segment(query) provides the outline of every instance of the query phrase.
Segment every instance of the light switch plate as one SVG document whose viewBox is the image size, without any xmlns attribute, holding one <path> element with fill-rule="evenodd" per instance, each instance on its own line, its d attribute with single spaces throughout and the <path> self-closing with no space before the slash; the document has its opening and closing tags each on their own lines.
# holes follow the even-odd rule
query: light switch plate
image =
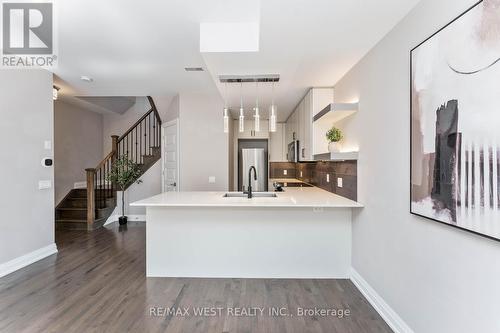
<svg viewBox="0 0 500 333">
<path fill-rule="evenodd" d="M 209 176 L 208 181 L 210 183 L 216 183 L 216 177 L 214 176 Z"/>
<path fill-rule="evenodd" d="M 52 187 L 52 183 L 51 180 L 40 180 L 38 184 L 38 186 L 40 190 L 45 189 L 50 189 Z"/>
<path fill-rule="evenodd" d="M 45 142 L 44 140 L 44 149 L 47 150 L 52 150 L 52 142 L 50 140 L 46 140 Z"/>
<path fill-rule="evenodd" d="M 344 187 L 343 186 L 343 179 L 339 177 L 338 179 L 337 177 L 337 186 L 340 188 Z"/>
<path fill-rule="evenodd" d="M 300 177 L 303 177 L 303 173 L 304 172 L 300 171 Z"/>
<path fill-rule="evenodd" d="M 283 175 L 287 175 L 287 170 L 285 170 L 287 169 L 283 170 Z"/>
<path fill-rule="evenodd" d="M 326 182 L 329 183 L 330 182 L 330 178 L 329 174 L 326 174 Z"/>
</svg>

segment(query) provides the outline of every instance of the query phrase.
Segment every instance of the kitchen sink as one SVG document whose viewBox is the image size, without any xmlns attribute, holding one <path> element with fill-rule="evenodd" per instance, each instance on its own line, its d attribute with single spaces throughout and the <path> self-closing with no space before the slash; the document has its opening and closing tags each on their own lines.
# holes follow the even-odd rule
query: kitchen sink
<svg viewBox="0 0 500 333">
<path fill-rule="evenodd" d="M 271 192 L 252 192 L 252 197 L 257 198 L 276 198 L 278 194 Z M 224 198 L 244 198 L 248 197 L 248 193 L 238 192 L 228 192 L 223 195 Z"/>
</svg>

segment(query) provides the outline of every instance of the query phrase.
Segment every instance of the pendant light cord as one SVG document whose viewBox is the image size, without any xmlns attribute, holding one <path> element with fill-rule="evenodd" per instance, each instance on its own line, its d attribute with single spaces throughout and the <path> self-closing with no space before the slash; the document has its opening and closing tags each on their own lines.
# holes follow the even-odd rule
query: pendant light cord
<svg viewBox="0 0 500 333">
<path fill-rule="evenodd" d="M 227 81 L 225 84 L 224 101 L 225 107 L 227 110 Z"/>
<path fill-rule="evenodd" d="M 258 82 L 256 82 L 256 109 L 258 110 L 256 110 L 258 113 L 259 103 L 259 95 L 258 90 L 259 92 L 258 87 Z"/>
<path fill-rule="evenodd" d="M 274 106 L 274 92 L 275 84 L 273 80 L 272 85 L 272 101 L 271 105 Z"/>
<path fill-rule="evenodd" d="M 242 88 L 242 82 L 240 82 L 240 110 L 243 109 L 243 103 Z"/>
</svg>

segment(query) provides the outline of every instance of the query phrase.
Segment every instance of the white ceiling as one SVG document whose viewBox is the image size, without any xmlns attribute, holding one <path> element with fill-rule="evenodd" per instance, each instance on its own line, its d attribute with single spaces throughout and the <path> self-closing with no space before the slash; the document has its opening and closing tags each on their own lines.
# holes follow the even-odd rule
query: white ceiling
<svg viewBox="0 0 500 333">
<path fill-rule="evenodd" d="M 419 0 L 268 0 L 262 1 L 240 0 L 173 0 L 167 1 L 105 0 L 66 0 L 57 2 L 59 67 L 55 70 L 61 95 L 98 96 L 137 96 L 152 95 L 171 96 L 184 91 L 209 93 L 224 92 L 224 86 L 218 82 L 218 74 L 280 74 L 282 80 L 276 86 L 276 100 L 280 120 L 284 120 L 311 86 L 332 86 L 416 4 Z M 259 52 L 232 53 L 199 53 L 199 31 L 201 22 L 260 22 L 260 41 Z M 238 85 L 230 85 L 227 90 L 230 108 L 239 108 L 240 89 Z M 250 110 L 255 100 L 255 85 L 245 84 L 243 95 L 246 109 Z M 270 83 L 259 88 L 262 109 L 267 109 L 270 102 Z M 202 66 L 206 72 L 184 72 L 186 66 Z M 89 83 L 80 80 L 81 75 L 91 76 L 95 82 Z"/>
</svg>

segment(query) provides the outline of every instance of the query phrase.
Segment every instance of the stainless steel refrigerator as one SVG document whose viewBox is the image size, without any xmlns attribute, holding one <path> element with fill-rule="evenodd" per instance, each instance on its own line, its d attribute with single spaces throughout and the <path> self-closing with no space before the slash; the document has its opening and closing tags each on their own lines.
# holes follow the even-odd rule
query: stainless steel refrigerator
<svg viewBox="0 0 500 333">
<path fill-rule="evenodd" d="M 259 142 L 261 140 L 253 140 L 255 141 L 241 142 L 240 141 L 239 148 L 239 190 L 246 191 L 248 186 L 248 172 L 251 166 L 255 166 L 257 173 L 257 180 L 254 180 L 253 175 L 251 179 L 253 191 L 268 191 L 268 170 L 267 145 L 267 141 Z"/>
</svg>

